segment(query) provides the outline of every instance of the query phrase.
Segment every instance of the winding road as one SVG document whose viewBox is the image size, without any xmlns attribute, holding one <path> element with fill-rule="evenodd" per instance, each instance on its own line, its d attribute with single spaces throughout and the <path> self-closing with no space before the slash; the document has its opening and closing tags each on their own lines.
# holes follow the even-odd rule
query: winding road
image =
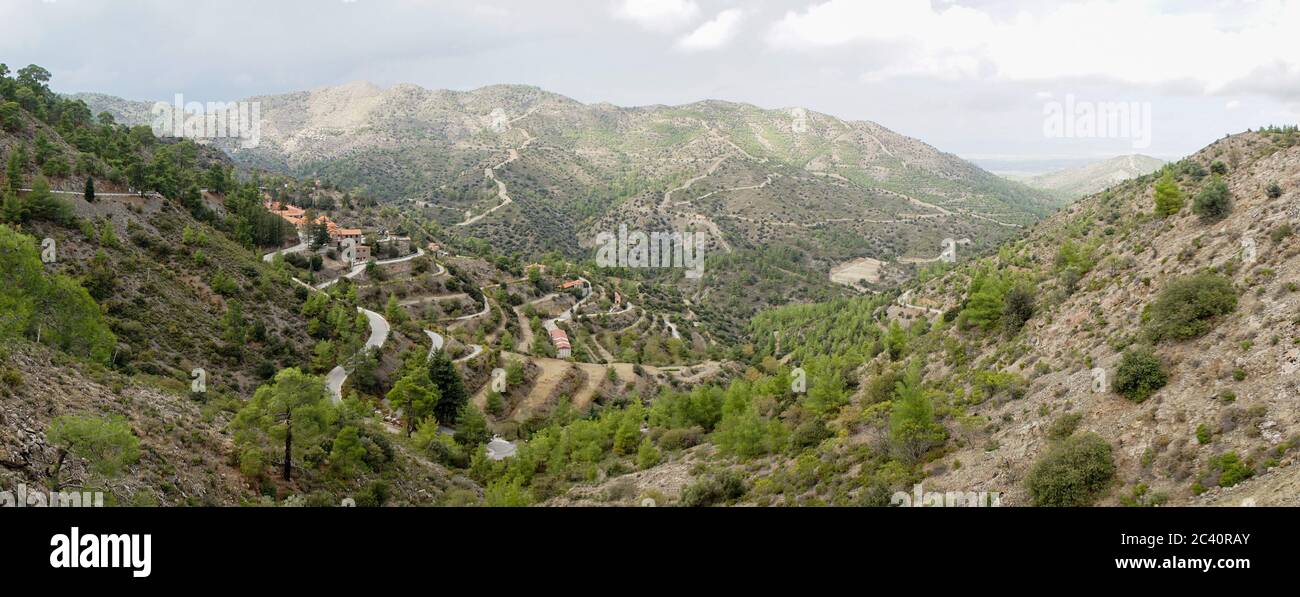
<svg viewBox="0 0 1300 597">
<path fill-rule="evenodd" d="M 387 321 L 377 313 L 363 308 L 357 310 L 366 316 L 371 329 L 371 333 L 364 346 L 363 350 L 378 349 L 384 345 L 390 333 L 390 327 Z M 330 371 L 327 377 L 327 386 L 330 390 L 332 402 L 336 405 L 340 403 L 342 399 L 341 389 L 350 373 L 342 364 Z"/>
<path fill-rule="evenodd" d="M 476 223 L 495 212 L 513 203 L 513 199 L 509 195 L 506 184 L 495 175 L 496 171 L 520 159 L 520 151 L 524 149 L 534 141 L 534 137 L 524 129 L 520 128 L 526 137 L 526 141 L 517 148 L 511 148 L 507 159 L 493 167 L 485 168 L 485 178 L 496 183 L 498 191 L 497 196 L 502 201 L 499 205 L 477 216 L 469 217 L 462 222 L 455 225 L 459 227 L 466 227 Z"/>
</svg>

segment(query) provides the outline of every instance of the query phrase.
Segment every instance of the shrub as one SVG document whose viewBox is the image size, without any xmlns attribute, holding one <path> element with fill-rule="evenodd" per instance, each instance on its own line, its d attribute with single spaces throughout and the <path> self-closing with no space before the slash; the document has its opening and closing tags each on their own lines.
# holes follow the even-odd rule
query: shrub
<svg viewBox="0 0 1300 597">
<path fill-rule="evenodd" d="M 1048 451 L 1034 466 L 1026 481 L 1033 505 L 1043 507 L 1076 507 L 1089 505 L 1104 491 L 1114 478 L 1115 472 L 1111 446 L 1100 436 L 1091 433 L 1072 437 L 1052 446 Z"/>
<path fill-rule="evenodd" d="M 1274 181 L 1266 188 L 1266 193 L 1269 199 L 1276 199 L 1281 197 L 1283 193 L 1282 189 L 1278 182 Z"/>
<path fill-rule="evenodd" d="M 1196 430 L 1196 436 L 1198 444 L 1203 445 L 1210 444 L 1213 438 L 1211 430 L 1206 424 L 1200 424 Z"/>
<path fill-rule="evenodd" d="M 1232 198 L 1227 186 L 1221 178 L 1217 177 L 1204 187 L 1195 199 L 1193 208 L 1195 213 L 1208 222 L 1219 221 L 1232 212 Z"/>
<path fill-rule="evenodd" d="M 1123 355 L 1113 383 L 1113 391 L 1136 403 L 1141 403 L 1167 384 L 1168 380 L 1163 361 L 1148 348 L 1137 348 L 1126 351 Z"/>
<path fill-rule="evenodd" d="M 1173 178 L 1172 170 L 1167 170 L 1155 186 L 1155 195 L 1156 213 L 1162 217 L 1167 217 L 1178 213 L 1183 209 L 1184 201 L 1182 194 Z"/>
<path fill-rule="evenodd" d="M 0 370 L 0 380 L 6 387 L 15 388 L 23 384 L 23 377 L 20 371 L 16 369 L 6 367 L 2 370 Z"/>
<path fill-rule="evenodd" d="M 671 429 L 663 433 L 659 438 L 658 442 L 661 449 L 666 450 L 678 450 L 693 447 L 699 444 L 704 435 L 704 430 L 698 427 L 682 429 Z"/>
<path fill-rule="evenodd" d="M 1273 243 L 1278 243 L 1293 235 L 1293 228 L 1290 223 L 1285 223 L 1273 229 L 1270 233 L 1270 238 Z"/>
<path fill-rule="evenodd" d="M 1254 475 L 1254 470 L 1242 462 L 1236 452 L 1230 451 L 1212 459 L 1209 464 L 1213 473 L 1218 473 L 1218 485 L 1225 488 L 1232 487 Z"/>
<path fill-rule="evenodd" d="M 1237 295 L 1230 280 L 1220 275 L 1206 273 L 1181 278 L 1172 282 L 1150 306 L 1147 315 L 1147 330 L 1153 341 L 1158 342 L 1165 340 L 1185 340 L 1199 337 L 1209 332 L 1213 318 L 1233 312 L 1237 305 Z"/>
<path fill-rule="evenodd" d="M 1004 304 L 1002 316 L 1002 323 L 1007 332 L 1012 335 L 1018 333 L 1034 314 L 1036 309 L 1034 296 L 1030 290 L 1023 286 L 1017 286 L 1008 291 L 1004 299 Z"/>
<path fill-rule="evenodd" d="M 1053 440 L 1061 440 L 1072 436 L 1077 429 L 1082 419 L 1082 415 L 1078 413 L 1070 413 L 1059 416 L 1049 427 L 1047 431 L 1048 437 Z"/>
<path fill-rule="evenodd" d="M 687 487 L 682 494 L 682 505 L 689 507 L 705 507 L 737 499 L 743 496 L 747 490 L 744 482 L 738 473 L 729 470 L 714 476 L 696 481 Z"/>
</svg>

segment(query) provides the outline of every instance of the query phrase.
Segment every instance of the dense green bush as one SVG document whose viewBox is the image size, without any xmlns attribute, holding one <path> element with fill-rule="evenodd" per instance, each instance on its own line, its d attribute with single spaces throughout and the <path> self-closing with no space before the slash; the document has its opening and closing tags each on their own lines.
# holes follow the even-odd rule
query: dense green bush
<svg viewBox="0 0 1300 597">
<path fill-rule="evenodd" d="M 1076 431 L 1082 419 L 1082 415 L 1078 413 L 1068 413 L 1060 416 L 1048 427 L 1047 433 L 1049 438 L 1053 440 L 1059 440 L 1068 438 Z"/>
<path fill-rule="evenodd" d="M 1115 392 L 1137 403 L 1143 402 L 1168 383 L 1168 378 L 1163 361 L 1149 349 L 1135 348 L 1127 351 L 1123 354 L 1112 385 Z"/>
<path fill-rule="evenodd" d="M 738 473 L 728 470 L 713 476 L 699 480 L 688 486 L 683 492 L 681 500 L 683 505 L 689 507 L 705 507 L 738 499 L 744 495 L 747 490 L 745 483 Z"/>
<path fill-rule="evenodd" d="M 1205 335 L 1211 329 L 1214 318 L 1233 312 L 1237 305 L 1237 293 L 1230 280 L 1220 275 L 1205 273 L 1181 278 L 1169 284 L 1151 305 L 1145 315 L 1147 332 L 1153 342 L 1168 340 L 1178 341 L 1196 338 Z"/>
<path fill-rule="evenodd" d="M 1034 295 L 1027 286 L 1016 286 L 1008 291 L 1005 296 L 1002 317 L 1002 324 L 1008 333 L 1013 335 L 1019 332 L 1035 313 L 1036 307 Z"/>
<path fill-rule="evenodd" d="M 1031 470 L 1026 483 L 1034 506 L 1057 507 L 1076 507 L 1089 505 L 1104 491 L 1114 478 L 1115 472 L 1111 446 L 1102 438 L 1094 433 L 1071 437 L 1052 446 Z"/>
<path fill-rule="evenodd" d="M 1229 451 L 1210 460 L 1211 473 L 1217 475 L 1217 484 L 1221 487 L 1232 487 L 1254 475 L 1253 469 L 1243 463 L 1236 452 Z"/>
<path fill-rule="evenodd" d="M 1174 179 L 1172 170 L 1167 170 L 1155 186 L 1154 191 L 1155 195 L 1156 213 L 1162 217 L 1167 217 L 1178 213 L 1182 210 L 1184 203 L 1183 196 Z"/>
<path fill-rule="evenodd" d="M 1220 220 L 1227 216 L 1232 210 L 1232 198 L 1227 186 L 1220 178 L 1216 177 L 1213 181 L 1206 185 L 1196 197 L 1194 203 L 1194 212 L 1204 220 L 1211 222 Z"/>
</svg>

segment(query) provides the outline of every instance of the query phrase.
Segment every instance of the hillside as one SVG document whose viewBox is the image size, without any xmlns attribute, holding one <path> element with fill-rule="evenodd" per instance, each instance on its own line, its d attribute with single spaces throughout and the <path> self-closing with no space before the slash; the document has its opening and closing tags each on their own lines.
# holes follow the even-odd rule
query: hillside
<svg viewBox="0 0 1300 597">
<path fill-rule="evenodd" d="M 1300 252 L 1292 228 L 1298 217 L 1296 191 L 1300 178 L 1300 137 L 1293 128 L 1246 133 L 1223 139 L 1186 160 L 1165 167 L 1187 205 L 1166 218 L 1154 213 L 1155 175 L 1141 177 L 1084 200 L 1030 230 L 1025 238 L 1004 246 L 997 256 L 960 264 L 951 271 L 933 274 L 897 301 L 869 311 L 924 324 L 899 334 L 867 330 L 891 349 L 867 366 L 863 382 L 901 373 L 907 361 L 924 366 L 924 383 L 945 441 L 926 446 L 921 478 L 928 491 L 1001 491 L 1004 504 L 1230 503 L 1248 495 L 1263 505 L 1295 504 L 1285 489 L 1300 472 L 1294 465 L 1299 421 L 1290 400 L 1299 374 Z M 1064 497 L 1030 491 L 1030 479 L 1051 486 L 1053 471 L 1041 462 L 1068 437 L 1091 437 L 1109 447 L 1110 475 L 1098 466 L 1095 479 L 1076 480 L 1085 491 Z M 812 332 L 821 322 L 796 316 L 792 323 L 759 323 L 756 329 L 770 346 L 772 330 L 800 336 L 811 349 L 836 349 Z M 1221 178 L 1231 198 L 1229 211 L 1219 219 L 1197 215 L 1195 205 Z M 851 429 L 848 441 L 870 436 L 869 429 Z"/>
<path fill-rule="evenodd" d="M 701 322 L 720 340 L 736 342 L 756 309 L 796 302 L 822 301 L 857 294 L 853 289 L 889 288 L 913 275 L 918 264 L 937 262 L 943 239 L 962 239 L 965 251 L 985 252 L 1066 202 L 1042 192 L 999 178 L 963 160 L 871 122 L 852 122 L 798 108 L 771 110 L 718 100 L 679 106 L 618 107 L 606 104 L 588 105 L 532 87 L 499 85 L 466 92 L 428 90 L 408 84 L 382 89 L 364 82 L 303 92 L 257 98 L 264 121 L 261 144 L 253 150 L 224 145 L 238 164 L 316 178 L 390 200 L 412 220 L 436 222 L 448 238 L 481 241 L 501 254 L 518 254 L 531 259 L 553 251 L 570 260 L 592 259 L 597 236 L 627 227 L 634 231 L 695 231 L 707 238 L 705 279 L 676 285 L 683 300 L 662 304 Z M 144 123 L 148 105 L 95 96 L 81 96 L 93 105 Z M 880 264 L 866 276 L 832 279 L 832 272 L 864 259 Z M 635 272 L 657 285 L 676 283 L 679 272 Z"/>
<path fill-rule="evenodd" d="M 272 437 L 280 427 L 251 419 L 253 406 L 286 370 L 328 368 L 359 350 L 364 331 L 347 296 L 336 297 L 334 310 L 308 306 L 308 291 L 293 284 L 292 277 L 308 275 L 261 254 L 290 240 L 290 227 L 263 207 L 263 194 L 254 182 L 234 179 L 232 164 L 220 152 L 183 141 L 155 138 L 147 128 L 119 126 L 110 116 L 92 117 L 86 105 L 52 95 L 39 77 L 17 94 L 13 79 L 0 77 L 0 95 L 26 97 L 23 105 L 6 101 L 0 144 L 6 163 L 0 218 L 0 254 L 5 283 L 0 290 L 0 376 L 0 484 L 38 488 L 78 487 L 105 491 L 107 503 L 150 505 L 226 505 L 272 503 L 293 496 L 299 502 L 336 506 L 345 495 L 372 502 L 428 503 L 459 482 L 441 465 L 390 439 L 381 418 L 353 404 L 321 411 L 323 426 L 304 438 L 293 458 L 302 469 L 290 480 L 269 474 L 277 460 Z M 342 437 L 361 449 L 346 472 L 329 447 Z M 458 499 L 477 501 L 476 486 L 461 478 Z M 387 384 L 387 375 L 371 373 L 351 385 L 364 392 L 368 377 Z M 324 400 L 324 378 L 308 378 Z"/>
<path fill-rule="evenodd" d="M 1074 200 L 1097 193 L 1117 184 L 1158 170 L 1165 162 L 1159 159 L 1143 155 L 1135 154 L 1095 162 L 1046 174 L 1018 179 L 1029 186 L 1051 192 L 1065 200 Z"/>
</svg>

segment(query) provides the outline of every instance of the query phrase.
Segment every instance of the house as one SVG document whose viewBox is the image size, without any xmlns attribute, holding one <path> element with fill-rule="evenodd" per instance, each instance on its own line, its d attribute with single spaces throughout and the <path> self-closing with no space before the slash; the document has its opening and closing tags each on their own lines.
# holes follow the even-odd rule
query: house
<svg viewBox="0 0 1300 597">
<path fill-rule="evenodd" d="M 368 262 L 371 258 L 371 246 L 358 244 L 355 248 L 355 258 L 357 262 Z"/>
<path fill-rule="evenodd" d="M 561 290 L 567 290 L 583 286 L 584 282 L 581 280 L 572 280 L 565 283 L 561 285 Z"/>
<path fill-rule="evenodd" d="M 572 356 L 572 347 L 565 331 L 559 327 L 555 327 L 550 330 L 549 334 L 550 338 L 556 349 L 558 359 L 570 359 Z"/>
<path fill-rule="evenodd" d="M 360 241 L 363 235 L 362 230 L 358 229 L 342 228 L 336 226 L 330 229 L 331 238 L 336 242 L 341 243 L 346 240 L 353 239 Z"/>
</svg>

